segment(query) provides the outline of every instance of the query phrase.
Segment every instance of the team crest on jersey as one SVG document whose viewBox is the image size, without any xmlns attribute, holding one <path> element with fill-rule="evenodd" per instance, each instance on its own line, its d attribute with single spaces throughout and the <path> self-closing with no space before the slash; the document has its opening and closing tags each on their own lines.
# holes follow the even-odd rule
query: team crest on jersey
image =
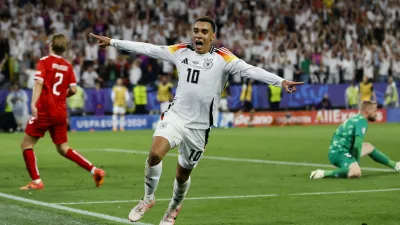
<svg viewBox="0 0 400 225">
<path fill-rule="evenodd" d="M 204 64 L 203 62 L 203 67 L 206 69 L 208 69 L 212 68 L 213 64 L 213 62 L 212 64 L 213 59 L 205 59 Z"/>
</svg>

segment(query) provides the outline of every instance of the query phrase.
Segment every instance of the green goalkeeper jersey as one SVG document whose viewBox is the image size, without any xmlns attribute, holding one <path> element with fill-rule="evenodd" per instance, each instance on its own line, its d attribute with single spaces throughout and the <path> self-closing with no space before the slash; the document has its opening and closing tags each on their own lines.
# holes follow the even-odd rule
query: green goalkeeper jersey
<svg viewBox="0 0 400 225">
<path fill-rule="evenodd" d="M 339 126 L 336 130 L 331 141 L 330 146 L 330 153 L 337 152 L 345 152 L 350 154 L 354 157 L 359 161 L 361 153 L 361 147 L 363 139 L 368 127 L 368 121 L 360 114 L 358 114 L 348 119 Z M 357 137 L 358 139 L 357 143 L 356 141 Z"/>
</svg>

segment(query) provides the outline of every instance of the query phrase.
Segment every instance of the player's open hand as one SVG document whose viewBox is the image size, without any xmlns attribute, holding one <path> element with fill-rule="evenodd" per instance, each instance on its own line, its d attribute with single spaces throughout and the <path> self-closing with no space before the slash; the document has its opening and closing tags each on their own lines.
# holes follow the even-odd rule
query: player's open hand
<svg viewBox="0 0 400 225">
<path fill-rule="evenodd" d="M 296 92 L 296 85 L 301 85 L 305 83 L 303 82 L 296 82 L 285 80 L 283 81 L 282 82 L 282 88 L 284 88 L 287 92 L 291 94 L 292 93 Z"/>
<path fill-rule="evenodd" d="M 103 36 L 96 35 L 92 33 L 90 33 L 90 35 L 98 40 L 99 46 L 100 47 L 105 47 L 110 46 L 111 38 L 110 38 Z"/>
</svg>

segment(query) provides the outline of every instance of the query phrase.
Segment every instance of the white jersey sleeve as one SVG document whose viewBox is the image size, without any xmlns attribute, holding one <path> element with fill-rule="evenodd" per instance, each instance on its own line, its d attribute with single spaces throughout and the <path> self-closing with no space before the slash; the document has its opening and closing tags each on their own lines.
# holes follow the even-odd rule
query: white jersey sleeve
<svg viewBox="0 0 400 225">
<path fill-rule="evenodd" d="M 243 77 L 252 79 L 260 81 L 272 85 L 281 87 L 281 84 L 284 79 L 280 77 L 261 68 L 253 66 L 249 64 L 238 58 L 234 55 L 228 50 L 224 48 L 220 48 L 219 51 L 222 53 L 218 53 L 225 59 L 226 63 L 224 70 L 227 73 L 235 75 L 239 75 Z"/>
<path fill-rule="evenodd" d="M 118 49 L 126 51 L 131 52 L 137 53 L 149 56 L 150 57 L 164 60 L 174 64 L 176 64 L 175 58 L 176 59 L 175 53 L 179 50 L 179 49 L 188 47 L 186 46 L 188 45 L 184 43 L 175 45 L 167 46 L 162 46 L 141 42 L 136 42 L 123 40 L 111 39 L 110 45 Z"/>
</svg>

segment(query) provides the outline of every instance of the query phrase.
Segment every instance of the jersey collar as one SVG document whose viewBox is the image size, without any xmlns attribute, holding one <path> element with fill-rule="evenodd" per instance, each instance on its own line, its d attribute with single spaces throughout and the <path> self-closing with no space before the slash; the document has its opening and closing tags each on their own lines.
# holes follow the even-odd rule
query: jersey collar
<svg viewBox="0 0 400 225">
<path fill-rule="evenodd" d="M 61 58 L 61 56 L 54 54 L 49 54 L 52 56 L 57 58 Z"/>
</svg>

